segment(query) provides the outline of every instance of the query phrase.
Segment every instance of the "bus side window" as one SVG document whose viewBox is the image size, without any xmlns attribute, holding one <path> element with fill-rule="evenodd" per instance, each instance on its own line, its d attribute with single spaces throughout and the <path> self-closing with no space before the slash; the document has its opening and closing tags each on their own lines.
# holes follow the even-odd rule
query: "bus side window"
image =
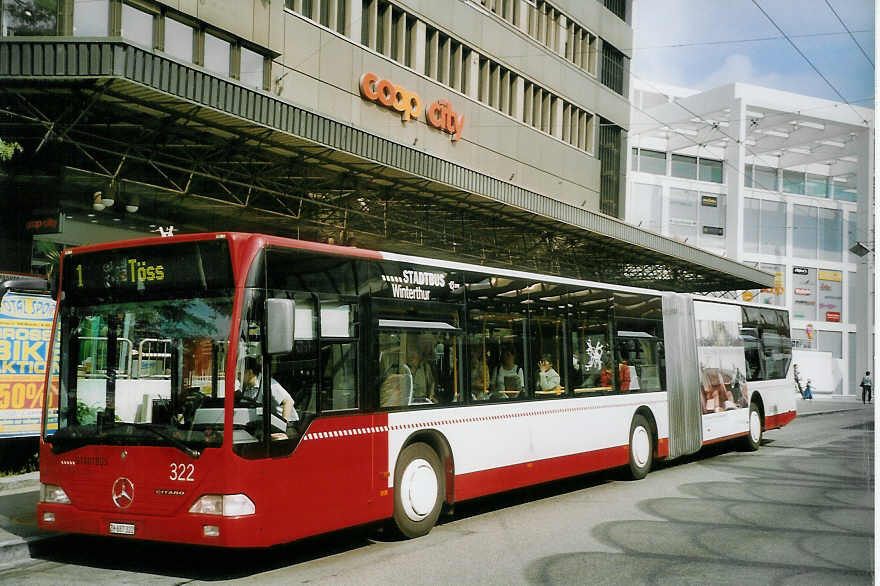
<svg viewBox="0 0 880 586">
<path fill-rule="evenodd" d="M 357 363 L 357 355 L 358 351 L 357 336 L 358 327 L 356 306 L 336 299 L 327 299 L 322 296 L 320 317 L 321 327 L 321 362 L 320 366 L 321 378 L 321 411 L 332 411 L 358 408 Z"/>
</svg>

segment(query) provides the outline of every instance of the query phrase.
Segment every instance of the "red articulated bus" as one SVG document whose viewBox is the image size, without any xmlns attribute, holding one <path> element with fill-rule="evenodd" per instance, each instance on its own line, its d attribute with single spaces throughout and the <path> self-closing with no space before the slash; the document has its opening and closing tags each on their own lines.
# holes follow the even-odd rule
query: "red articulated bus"
<svg viewBox="0 0 880 586">
<path fill-rule="evenodd" d="M 408 538 L 428 533 L 444 507 L 483 495 L 613 467 L 624 467 L 636 479 L 646 476 L 654 460 L 692 453 L 708 443 L 735 438 L 754 451 L 764 430 L 783 426 L 795 417 L 788 313 L 783 309 L 437 260 L 251 234 L 211 233 L 103 244 L 64 251 L 53 338 L 58 357 L 58 374 L 49 374 L 41 437 L 39 527 L 49 530 L 232 547 L 268 546 L 350 526 L 388 519 Z"/>
</svg>

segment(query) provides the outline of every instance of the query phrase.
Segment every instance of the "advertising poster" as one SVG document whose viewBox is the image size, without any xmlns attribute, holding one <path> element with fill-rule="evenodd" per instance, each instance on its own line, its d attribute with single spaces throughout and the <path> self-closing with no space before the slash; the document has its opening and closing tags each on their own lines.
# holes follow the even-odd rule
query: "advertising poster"
<svg viewBox="0 0 880 586">
<path fill-rule="evenodd" d="M 743 338 L 741 334 L 742 318 L 741 309 L 737 306 L 728 306 L 720 304 L 695 302 L 694 307 L 696 322 L 697 347 L 701 388 L 702 412 L 708 414 L 748 408 L 749 402 L 745 374 L 746 370 Z"/>
<path fill-rule="evenodd" d="M 0 437 L 37 436 L 40 431 L 43 391 L 47 352 L 50 338 L 55 302 L 47 296 L 8 292 L 0 299 Z M 49 405 L 50 409 L 57 409 L 57 405 Z M 53 396 L 57 402 L 57 392 Z"/>
<path fill-rule="evenodd" d="M 817 313 L 816 306 L 817 304 L 816 269 L 812 268 L 795 266 L 792 270 L 793 303 L 792 316 L 797 319 L 803 319 L 812 320 L 816 319 Z"/>
<path fill-rule="evenodd" d="M 818 319 L 828 322 L 841 322 L 842 295 L 842 272 L 829 270 L 819 270 L 818 273 Z"/>
</svg>

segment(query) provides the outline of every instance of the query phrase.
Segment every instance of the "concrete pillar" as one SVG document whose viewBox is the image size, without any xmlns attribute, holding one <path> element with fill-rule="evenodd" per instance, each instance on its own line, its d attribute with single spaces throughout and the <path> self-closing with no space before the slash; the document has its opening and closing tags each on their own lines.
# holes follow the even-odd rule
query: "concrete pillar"
<svg viewBox="0 0 880 586">
<path fill-rule="evenodd" d="M 398 40 L 397 53 L 391 57 L 401 63 L 405 63 L 405 57 L 407 49 L 408 41 L 406 37 L 406 17 L 404 14 L 400 14 L 397 22 L 392 24 L 396 29 L 396 35 Z"/>
<path fill-rule="evenodd" d="M 560 56 L 565 57 L 566 55 L 567 37 L 568 39 L 567 31 L 567 17 L 560 13 L 558 18 L 557 39 L 558 39 L 556 51 Z"/>
<path fill-rule="evenodd" d="M 466 84 L 465 89 L 467 95 L 474 99 L 479 99 L 478 91 L 479 87 L 479 77 L 480 73 L 479 66 L 479 54 L 477 51 L 471 50 L 468 57 L 466 58 L 465 81 Z"/>
<path fill-rule="evenodd" d="M 362 0 L 346 0 L 345 7 L 345 17 L 344 34 L 357 43 L 361 43 L 362 17 Z"/>
<path fill-rule="evenodd" d="M 525 87 L 525 82 L 523 78 L 519 76 L 517 76 L 513 85 L 512 106 L 512 110 L 511 115 L 518 120 L 524 120 L 524 115 Z"/>
<path fill-rule="evenodd" d="M 417 20 L 414 28 L 412 43 L 412 66 L 418 73 L 425 73 L 426 53 L 426 26 L 423 21 Z"/>
<path fill-rule="evenodd" d="M 382 51 L 379 51 L 384 55 L 391 56 L 391 42 L 393 22 L 392 18 L 393 14 L 392 6 L 389 3 L 385 8 L 377 17 L 381 18 L 383 23 L 383 28 Z"/>
<path fill-rule="evenodd" d="M 462 45 L 458 44 L 454 51 L 452 51 L 451 57 L 452 61 L 451 72 L 452 79 L 450 81 L 450 86 L 457 90 L 463 91 L 463 74 L 462 70 L 463 52 L 464 50 Z"/>
<path fill-rule="evenodd" d="M 866 371 L 870 370 L 875 380 L 877 376 L 874 349 L 874 320 L 878 310 L 874 276 L 876 248 L 876 223 L 874 199 L 874 147 L 872 138 L 873 128 L 858 133 L 853 139 L 857 141 L 859 169 L 856 180 L 857 192 L 857 213 L 856 240 L 875 250 L 859 258 L 856 276 L 856 315 L 863 316 L 857 324 L 856 341 L 856 381 L 850 381 L 850 387 L 855 388 Z"/>
<path fill-rule="evenodd" d="M 562 138 L 563 133 L 562 129 L 563 121 L 563 100 L 559 98 L 551 99 L 550 110 L 550 133 L 555 137 Z"/>
<path fill-rule="evenodd" d="M 337 30 L 338 12 L 338 4 L 335 0 L 331 0 L 328 5 L 328 28 L 329 28 L 335 31 Z"/>
<path fill-rule="evenodd" d="M 728 186 L 725 225 L 726 252 L 728 257 L 738 262 L 742 261 L 744 249 L 743 236 L 744 201 L 745 142 L 746 124 L 746 106 L 742 98 L 736 98 L 731 108 L 729 134 L 737 140 L 728 142 L 724 158 L 725 163 L 723 171 Z"/>
<path fill-rule="evenodd" d="M 362 18 L 367 18 L 367 44 L 371 49 L 376 49 L 377 45 L 377 39 L 378 9 L 378 1 L 374 1 L 369 4 L 367 14 L 362 15 Z"/>
</svg>

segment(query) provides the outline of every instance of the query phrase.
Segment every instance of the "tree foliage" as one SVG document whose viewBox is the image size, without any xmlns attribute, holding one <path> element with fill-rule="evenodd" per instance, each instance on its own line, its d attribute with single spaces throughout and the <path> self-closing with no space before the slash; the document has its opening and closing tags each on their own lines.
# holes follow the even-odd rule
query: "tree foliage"
<svg viewBox="0 0 880 586">
<path fill-rule="evenodd" d="M 21 152 L 23 149 L 19 143 L 15 142 L 7 142 L 0 139 L 0 162 L 7 161 L 17 152 Z"/>
</svg>

